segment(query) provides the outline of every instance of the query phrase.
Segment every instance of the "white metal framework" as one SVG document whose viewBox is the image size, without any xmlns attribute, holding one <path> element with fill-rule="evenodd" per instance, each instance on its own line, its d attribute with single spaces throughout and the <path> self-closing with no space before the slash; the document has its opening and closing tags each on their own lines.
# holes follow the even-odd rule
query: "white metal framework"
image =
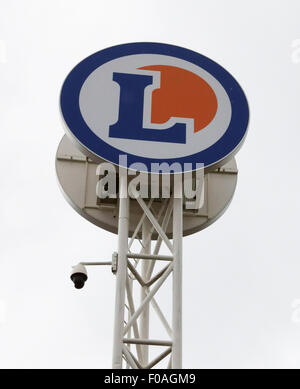
<svg viewBox="0 0 300 389">
<path fill-rule="evenodd" d="M 151 209 L 153 199 L 147 203 L 139 196 L 135 197 L 143 212 L 130 241 L 128 241 L 129 225 L 129 199 L 127 195 L 127 178 L 120 173 L 119 200 L 118 245 L 118 263 L 116 277 L 116 294 L 113 354 L 113 368 L 120 369 L 123 364 L 123 358 L 126 362 L 126 367 L 135 369 L 152 368 L 165 358 L 167 359 L 166 367 L 177 369 L 182 367 L 182 233 L 183 229 L 182 194 L 182 184 L 177 185 L 176 189 L 177 193 L 173 193 L 172 197 L 163 201 L 159 212 L 156 216 Z M 156 293 L 172 273 L 172 321 L 170 325 L 155 298 Z M 149 314 L 149 305 L 150 303 L 170 338 L 165 340 L 149 339 L 149 333 L 150 325 Z M 131 253 L 132 244 L 142 228 L 141 253 Z M 164 351 L 150 361 L 149 356 L 149 346 L 164 346 Z M 133 291 L 133 286 L 137 283 L 140 288 L 140 306 L 135 306 Z M 173 242 L 166 236 L 166 229 L 173 213 Z M 153 252 L 151 254 L 151 239 L 154 229 L 158 235 Z M 159 255 L 163 241 L 168 248 L 171 255 Z M 153 272 L 158 261 L 162 261 L 167 264 L 153 276 Z"/>
</svg>

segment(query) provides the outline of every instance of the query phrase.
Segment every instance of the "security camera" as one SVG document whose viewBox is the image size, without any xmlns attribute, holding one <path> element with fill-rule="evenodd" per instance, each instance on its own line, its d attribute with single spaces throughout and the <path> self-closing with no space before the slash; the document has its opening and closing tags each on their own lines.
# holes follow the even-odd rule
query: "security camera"
<svg viewBox="0 0 300 389">
<path fill-rule="evenodd" d="M 73 282 L 76 289 L 82 289 L 84 285 L 88 278 L 87 273 L 87 271 L 84 265 L 80 264 L 73 266 L 73 269 L 71 273 L 71 277 L 70 277 Z"/>
</svg>

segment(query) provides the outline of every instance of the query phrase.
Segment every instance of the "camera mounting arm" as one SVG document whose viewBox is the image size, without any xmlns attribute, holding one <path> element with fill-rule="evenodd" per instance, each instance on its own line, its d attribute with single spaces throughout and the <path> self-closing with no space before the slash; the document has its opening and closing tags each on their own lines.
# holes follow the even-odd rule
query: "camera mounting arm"
<svg viewBox="0 0 300 389">
<path fill-rule="evenodd" d="M 111 261 L 82 261 L 77 265 L 88 266 L 102 266 L 107 265 L 112 267 L 112 273 L 114 273 L 115 274 L 117 270 L 117 260 L 118 256 L 116 252 L 113 252 Z"/>
</svg>

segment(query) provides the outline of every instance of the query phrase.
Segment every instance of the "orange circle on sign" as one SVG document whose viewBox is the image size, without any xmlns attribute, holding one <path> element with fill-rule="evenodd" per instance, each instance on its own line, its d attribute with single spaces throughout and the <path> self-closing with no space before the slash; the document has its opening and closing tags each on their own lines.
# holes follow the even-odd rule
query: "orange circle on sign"
<svg viewBox="0 0 300 389">
<path fill-rule="evenodd" d="M 145 70 L 161 71 L 161 77 L 160 88 L 152 91 L 152 102 L 151 123 L 166 123 L 171 117 L 194 118 L 194 132 L 197 132 L 206 127 L 213 119 L 217 111 L 218 106 L 216 96 L 213 90 L 207 82 L 197 75 L 184 69 L 172 66 L 162 65 L 152 65 L 139 68 Z"/>
</svg>

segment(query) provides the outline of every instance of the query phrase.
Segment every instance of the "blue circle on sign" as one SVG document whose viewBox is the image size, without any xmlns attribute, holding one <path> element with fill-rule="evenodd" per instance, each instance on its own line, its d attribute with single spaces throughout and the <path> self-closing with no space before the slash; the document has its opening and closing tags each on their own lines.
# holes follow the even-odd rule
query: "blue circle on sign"
<svg viewBox="0 0 300 389">
<path fill-rule="evenodd" d="M 81 150 L 87 155 L 95 159 L 104 159 L 120 166 L 120 155 L 126 155 L 126 168 L 139 162 L 146 166 L 138 170 L 155 171 L 159 165 L 166 162 L 169 166 L 175 163 L 175 171 L 195 170 L 201 164 L 206 168 L 215 168 L 222 165 L 237 152 L 245 136 L 249 119 L 249 111 L 247 101 L 244 93 L 237 81 L 222 67 L 208 58 L 196 52 L 177 46 L 159 43 L 130 43 L 111 47 L 100 51 L 88 57 L 78 64 L 68 75 L 61 90 L 60 102 L 62 115 L 67 127 L 67 131 L 77 142 Z M 115 139 L 120 138 L 120 142 L 125 138 L 127 142 L 138 142 L 138 155 L 125 149 L 111 144 L 93 131 L 83 116 L 80 106 L 80 94 L 83 86 L 89 76 L 96 70 L 109 62 L 119 58 L 141 54 L 163 55 L 186 61 L 202 69 L 219 82 L 224 89 L 230 102 L 231 114 L 227 128 L 217 141 L 202 150 L 188 155 L 162 158 L 149 157 L 149 151 L 147 157 L 143 156 L 143 144 L 152 147 L 154 156 L 156 145 L 160 143 L 167 149 L 172 147 L 175 141 L 184 149 L 186 139 L 183 135 L 184 123 L 176 123 L 173 128 L 162 130 L 144 128 L 139 113 L 143 116 L 143 106 L 144 102 L 142 98 L 145 89 L 151 82 L 150 76 L 118 73 L 113 73 L 111 81 L 118 82 L 120 89 L 118 122 L 109 126 L 109 135 Z M 157 172 L 166 172 L 159 168 Z M 130 111 L 134 106 L 134 111 Z"/>
</svg>

